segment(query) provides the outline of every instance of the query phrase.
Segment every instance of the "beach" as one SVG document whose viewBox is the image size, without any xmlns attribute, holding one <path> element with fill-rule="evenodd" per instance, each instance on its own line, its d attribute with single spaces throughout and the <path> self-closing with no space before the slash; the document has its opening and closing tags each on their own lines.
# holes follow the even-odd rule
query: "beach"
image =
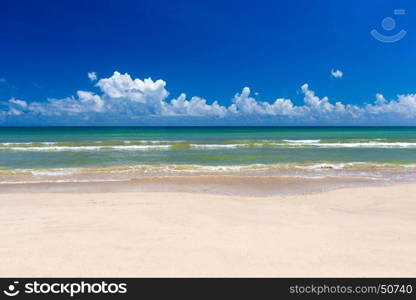
<svg viewBox="0 0 416 300">
<path fill-rule="evenodd" d="M 285 278 L 290 280 L 266 280 L 274 296 L 416 295 L 416 126 L 415 49 L 416 1 L 345 1 L 114 1 L 16 1 L 1 1 L 0 100 L 0 277 L 4 280 L 0 295 L 81 298 L 88 296 L 141 297 L 148 287 L 154 299 L 159 290 L 172 296 L 191 294 L 192 283 L 160 285 L 156 288 L 123 281 L 127 278 Z M 234 297 L 239 292 L 257 299 L 268 287 L 233 286 L 226 285 Z M 226 295 L 210 283 L 209 287 L 197 288 L 200 294 Z"/>
<path fill-rule="evenodd" d="M 387 186 L 364 186 L 301 194 L 279 194 L 268 196 L 252 196 L 190 192 L 123 192 L 9 193 L 0 193 L 0 258 L 0 276 L 5 277 L 194 277 L 214 276 L 219 277 L 265 277 L 416 277 L 416 271 L 416 185 L 411 183 Z"/>
<path fill-rule="evenodd" d="M 0 275 L 4 277 L 211 277 L 250 276 L 305 277 L 353 277 L 416 276 L 416 203 L 414 195 L 416 191 L 416 127 L 27 127 L 1 127 L 0 132 Z"/>
</svg>

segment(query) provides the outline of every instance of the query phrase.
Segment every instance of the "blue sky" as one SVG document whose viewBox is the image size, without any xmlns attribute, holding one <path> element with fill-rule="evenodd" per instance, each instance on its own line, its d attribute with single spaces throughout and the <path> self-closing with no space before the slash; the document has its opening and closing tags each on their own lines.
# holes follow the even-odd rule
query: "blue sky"
<svg viewBox="0 0 416 300">
<path fill-rule="evenodd" d="M 103 1 L 27 1 L 2 0 L 0 13 L 0 125 L 29 125 L 46 124 L 57 125 L 120 124 L 124 125 L 209 124 L 267 125 L 290 124 L 362 125 L 369 124 L 416 124 L 416 77 L 414 72 L 416 65 L 416 17 L 416 3 L 412 1 L 336 1 L 332 0 L 256 1 Z M 386 35 L 393 35 L 403 29 L 408 33 L 403 39 L 394 43 L 383 43 L 369 35 L 373 28 Z M 396 20 L 396 27 L 388 32 L 380 25 L 386 16 Z M 405 9 L 405 15 L 394 15 L 394 9 Z M 97 80 L 89 80 L 87 72 L 95 72 Z M 149 77 L 154 81 L 145 83 L 144 79 Z M 285 99 L 271 107 L 277 99 Z M 163 80 L 163 87 L 155 82 Z M 218 107 L 211 106 L 216 100 Z M 144 83 L 132 81 L 136 78 Z"/>
</svg>

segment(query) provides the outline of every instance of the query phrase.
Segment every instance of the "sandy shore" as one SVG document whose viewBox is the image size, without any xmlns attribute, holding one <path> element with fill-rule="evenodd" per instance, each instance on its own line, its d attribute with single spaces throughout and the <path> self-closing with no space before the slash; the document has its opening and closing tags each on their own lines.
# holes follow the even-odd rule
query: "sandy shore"
<svg viewBox="0 0 416 300">
<path fill-rule="evenodd" d="M 301 195 L 285 195 L 266 197 L 252 197 L 183 193 L 152 193 L 144 192 L 122 193 L 70 193 L 0 194 L 0 276 L 243 276 L 416 276 L 416 184 L 385 187 L 362 187 L 336 190 L 317 194 Z"/>
</svg>

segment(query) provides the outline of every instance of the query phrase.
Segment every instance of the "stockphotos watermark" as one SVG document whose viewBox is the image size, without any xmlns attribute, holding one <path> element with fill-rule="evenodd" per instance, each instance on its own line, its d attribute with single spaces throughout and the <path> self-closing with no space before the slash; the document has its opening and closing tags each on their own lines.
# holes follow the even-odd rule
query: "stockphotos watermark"
<svg viewBox="0 0 416 300">
<path fill-rule="evenodd" d="M 396 21 L 394 18 L 390 17 L 385 17 L 381 22 L 381 26 L 384 31 L 384 33 L 380 33 L 378 30 L 374 29 L 370 31 L 370 34 L 377 40 L 384 43 L 394 43 L 401 40 L 406 36 L 407 32 L 406 30 L 402 29 L 396 33 L 394 35 L 393 32 L 396 28 Z M 395 9 L 392 13 L 396 16 L 402 16 L 406 14 L 406 10 L 402 9 Z"/>
<path fill-rule="evenodd" d="M 21 294 L 30 295 L 55 294 L 68 295 L 71 297 L 80 294 L 86 295 L 91 294 L 127 294 L 127 283 L 108 283 L 104 281 L 93 283 L 83 281 L 66 283 L 60 282 L 41 282 L 37 280 L 33 280 L 20 285 L 18 281 L 14 281 L 7 286 L 3 291 L 4 295 L 11 297 Z"/>
</svg>

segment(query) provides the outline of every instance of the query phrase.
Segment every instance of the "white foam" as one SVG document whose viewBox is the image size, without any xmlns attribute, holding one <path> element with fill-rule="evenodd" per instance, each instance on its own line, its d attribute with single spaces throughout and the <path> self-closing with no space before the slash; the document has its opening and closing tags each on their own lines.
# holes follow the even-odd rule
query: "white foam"
<svg viewBox="0 0 416 300">
<path fill-rule="evenodd" d="M 237 148 L 243 148 L 248 146 L 251 144 L 191 144 L 189 145 L 193 148 L 202 148 L 215 149 L 230 148 L 228 149 Z"/>
<path fill-rule="evenodd" d="M 276 141 L 259 140 L 252 143 L 241 143 L 242 140 L 229 144 L 209 144 L 191 143 L 190 147 L 196 149 L 230 149 L 256 147 L 259 148 L 265 147 L 286 148 L 365 148 L 386 148 L 397 149 L 416 148 L 416 142 L 382 142 L 379 138 L 372 141 L 360 142 L 322 142 L 318 139 L 300 140 L 295 140 L 285 139 L 280 142 Z M 31 143 L 14 143 L 10 142 L 4 143 L 0 143 L 0 151 L 31 151 L 35 152 L 40 151 L 44 152 L 53 151 L 89 151 L 110 150 L 129 151 L 140 150 L 167 149 L 172 146 L 183 141 L 180 140 L 168 141 L 146 140 L 136 141 L 119 141 L 120 145 L 99 144 L 106 141 L 102 141 L 84 142 L 94 144 L 82 145 L 83 142 L 79 142 L 79 145 L 60 145 L 61 142 L 36 142 L 36 146 Z M 133 143 L 144 143 L 137 145 Z"/>
<path fill-rule="evenodd" d="M 416 143 L 402 142 L 390 142 L 392 143 L 384 142 L 358 142 L 356 143 L 326 143 L 308 144 L 310 145 L 319 147 L 323 147 L 332 148 L 330 147 L 339 148 L 416 148 Z"/>
<path fill-rule="evenodd" d="M 51 146 L 41 147 L 37 146 L 31 147 L 0 147 L 0 150 L 17 151 L 26 151 L 39 152 L 62 151 L 86 151 L 109 150 L 125 150 L 129 151 L 140 150 L 147 150 L 166 149 L 170 147 L 170 145 L 122 145 L 118 146 Z"/>
<path fill-rule="evenodd" d="M 296 142 L 287 140 L 284 141 L 288 141 L 288 144 L 276 143 L 271 143 L 271 145 L 279 146 L 302 147 L 306 146 L 324 148 L 416 148 L 416 143 L 406 142 L 375 142 L 371 141 L 367 142 L 361 142 L 329 143 L 324 143 L 318 142 L 311 140 L 304 140 Z"/>
<path fill-rule="evenodd" d="M 367 164 L 363 162 L 351 162 L 349 163 L 321 163 L 304 166 L 296 166 L 294 167 L 300 169 L 313 170 L 330 169 L 337 170 L 341 170 L 347 167 Z"/>
<path fill-rule="evenodd" d="M 66 168 L 60 168 L 58 169 L 47 169 L 43 170 L 39 169 L 31 169 L 26 171 L 28 171 L 35 176 L 66 176 L 75 174 L 80 170 L 78 169 L 70 168 L 64 169 Z"/>
<path fill-rule="evenodd" d="M 0 184 L 29 184 L 50 183 L 91 183 L 110 182 L 121 182 L 126 180 L 118 179 L 101 179 L 93 180 L 89 179 L 85 180 L 73 179 L 60 179 L 58 180 L 44 180 L 24 181 L 0 181 Z"/>
<path fill-rule="evenodd" d="M 315 143 L 319 143 L 320 141 L 319 139 L 307 140 L 289 140 L 285 139 L 282 141 L 288 142 L 286 143 L 297 144 L 306 144 Z"/>
</svg>

